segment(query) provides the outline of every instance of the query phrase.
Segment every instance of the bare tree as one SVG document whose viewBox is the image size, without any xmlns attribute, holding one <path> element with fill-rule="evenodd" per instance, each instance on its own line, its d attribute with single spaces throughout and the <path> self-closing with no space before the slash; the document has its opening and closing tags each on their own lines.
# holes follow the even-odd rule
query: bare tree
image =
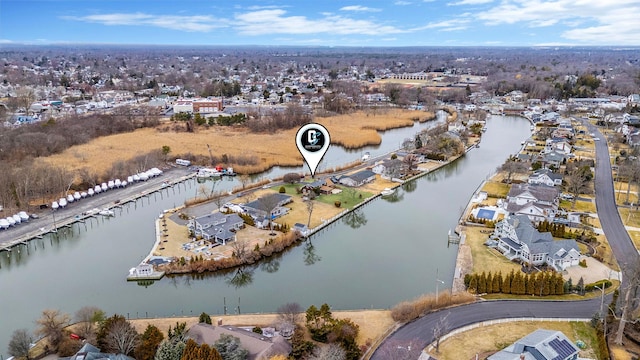
<svg viewBox="0 0 640 360">
<path fill-rule="evenodd" d="M 572 206 L 572 208 L 575 207 L 575 204 L 579 195 L 588 191 L 589 191 L 589 180 L 587 176 L 586 177 L 583 169 L 577 167 L 569 171 L 569 172 L 565 178 L 566 186 L 566 190 L 574 196 Z"/>
<path fill-rule="evenodd" d="M 413 154 L 409 154 L 405 156 L 403 160 L 403 163 L 406 167 L 408 171 L 410 171 L 414 169 L 417 163 L 417 157 Z"/>
<path fill-rule="evenodd" d="M 104 340 L 108 348 L 108 351 L 113 351 L 117 353 L 128 355 L 133 353 L 139 341 L 139 335 L 133 326 L 128 321 L 123 318 L 119 318 L 118 320 L 111 323 Z"/>
<path fill-rule="evenodd" d="M 30 360 L 29 350 L 30 350 L 33 339 L 32 335 L 25 329 L 19 329 L 14 331 L 11 337 L 10 341 L 8 345 L 8 352 L 10 356 L 18 358 L 19 357 L 23 357 L 27 359 L 25 360 Z"/>
<path fill-rule="evenodd" d="M 293 303 L 287 303 L 278 307 L 277 311 L 278 315 L 278 320 L 281 322 L 290 324 L 294 326 L 297 324 L 300 319 L 303 310 L 299 303 L 291 302 Z"/>
<path fill-rule="evenodd" d="M 236 240 L 231 243 L 232 252 L 233 256 L 239 259 L 244 260 L 248 254 L 246 243 L 246 241 L 242 240 Z"/>
<path fill-rule="evenodd" d="M 279 198 L 278 194 L 273 193 L 261 197 L 257 200 L 260 203 L 261 209 L 265 212 L 269 222 L 269 227 L 271 231 L 270 235 L 274 235 L 272 225 L 273 212 L 279 205 L 280 198 Z"/>
<path fill-rule="evenodd" d="M 96 329 L 95 324 L 104 318 L 104 311 L 96 307 L 90 306 L 84 306 L 75 312 L 74 319 L 77 323 L 77 331 L 80 336 L 86 339 L 90 342 L 96 342 L 94 341 L 96 334 Z"/>
<path fill-rule="evenodd" d="M 308 358 L 311 360 L 346 360 L 346 353 L 342 347 L 336 343 L 332 343 L 327 345 L 323 346 L 317 348 L 315 354 Z"/>
<path fill-rule="evenodd" d="M 516 160 L 515 158 L 511 157 L 505 163 L 498 167 L 497 171 L 502 171 L 506 173 L 507 177 L 506 179 L 507 183 L 511 183 L 513 174 L 520 174 L 524 173 L 528 170 L 529 164 L 522 162 Z"/>
<path fill-rule="evenodd" d="M 449 326 L 448 320 L 447 319 L 450 313 L 450 312 L 445 313 L 447 314 L 442 315 L 438 321 L 435 325 L 433 329 L 433 333 L 435 342 L 435 349 L 436 353 L 439 353 L 439 347 L 441 338 L 447 333 Z"/>
<path fill-rule="evenodd" d="M 640 286 L 640 268 L 636 260 L 635 264 L 629 264 L 632 266 L 624 266 L 624 277 L 626 281 L 626 285 L 622 289 L 625 293 L 621 308 L 622 312 L 620 318 L 614 341 L 617 345 L 622 345 L 623 341 L 626 324 L 631 321 L 631 314 L 634 313 L 638 306 L 638 300 L 635 296 Z"/>
<path fill-rule="evenodd" d="M 70 315 L 62 313 L 58 310 L 48 309 L 44 309 L 40 318 L 36 320 L 37 328 L 35 332 L 37 336 L 47 337 L 50 344 L 55 352 L 63 338 L 63 329 L 70 323 Z"/>
</svg>

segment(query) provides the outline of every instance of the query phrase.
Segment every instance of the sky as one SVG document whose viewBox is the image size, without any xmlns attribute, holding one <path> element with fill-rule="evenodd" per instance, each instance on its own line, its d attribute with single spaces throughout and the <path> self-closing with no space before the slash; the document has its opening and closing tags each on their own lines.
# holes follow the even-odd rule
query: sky
<svg viewBox="0 0 640 360">
<path fill-rule="evenodd" d="M 26 0 L 0 0 L 0 44 L 112 44 L 199 45 L 342 46 L 384 47 L 399 46 L 640 46 L 640 0 L 374 0 L 364 1 L 314 0 Z"/>
</svg>

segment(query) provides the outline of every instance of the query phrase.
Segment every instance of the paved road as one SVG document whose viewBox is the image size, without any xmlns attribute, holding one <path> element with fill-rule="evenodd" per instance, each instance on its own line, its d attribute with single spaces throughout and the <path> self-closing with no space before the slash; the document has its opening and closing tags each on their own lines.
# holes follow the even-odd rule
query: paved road
<svg viewBox="0 0 640 360">
<path fill-rule="evenodd" d="M 600 310 L 600 298 L 590 300 L 567 302 L 529 301 L 497 301 L 476 303 L 437 312 L 428 315 L 402 327 L 388 337 L 374 353 L 371 359 L 384 360 L 389 358 L 387 350 L 391 348 L 397 348 L 398 344 L 412 343 L 412 347 L 422 349 L 434 341 L 433 330 L 443 316 L 447 316 L 447 330 L 451 330 L 478 322 L 503 318 L 527 317 L 574 318 L 589 318 Z M 596 152 L 595 184 L 596 204 L 599 221 L 615 256 L 622 269 L 639 263 L 639 255 L 623 225 L 616 206 L 609 154 L 606 139 L 596 127 L 585 121 L 590 133 L 594 133 L 600 140 L 595 142 Z M 610 296 L 605 301 L 610 302 Z"/>
<path fill-rule="evenodd" d="M 110 190 L 69 204 L 64 208 L 55 209 L 55 218 L 56 222 L 60 222 L 95 208 L 101 209 L 109 205 L 113 205 L 116 200 L 122 199 L 152 188 L 160 186 L 164 182 L 171 182 L 192 172 L 185 168 L 176 168 L 165 172 L 163 175 L 145 181 L 132 184 L 124 188 Z M 48 231 L 52 229 L 53 225 L 53 212 L 49 210 L 39 212 L 40 219 L 31 219 L 28 223 L 23 223 L 5 230 L 0 230 L 0 244 L 7 243 L 24 236 L 28 234 L 41 233 L 39 229 L 43 228 Z"/>
<path fill-rule="evenodd" d="M 595 141 L 596 153 L 595 182 L 596 205 L 599 219 L 603 230 L 611 247 L 617 261 L 623 271 L 627 267 L 638 263 L 639 258 L 638 253 L 623 224 L 618 212 L 615 200 L 615 195 L 609 153 L 605 136 L 601 134 L 598 128 L 585 121 L 588 131 L 602 140 Z"/>
<path fill-rule="evenodd" d="M 423 349 L 435 340 L 433 330 L 441 323 L 441 319 L 445 318 L 445 330 L 449 331 L 479 322 L 505 318 L 518 318 L 522 317 L 543 318 L 591 318 L 600 308 L 600 297 L 583 301 L 523 301 L 511 300 L 478 302 L 432 313 L 425 316 L 400 328 L 388 338 L 384 342 L 376 351 L 370 359 L 377 360 L 390 360 L 390 349 L 395 349 L 399 346 L 406 346 L 410 344 L 413 349 Z"/>
</svg>

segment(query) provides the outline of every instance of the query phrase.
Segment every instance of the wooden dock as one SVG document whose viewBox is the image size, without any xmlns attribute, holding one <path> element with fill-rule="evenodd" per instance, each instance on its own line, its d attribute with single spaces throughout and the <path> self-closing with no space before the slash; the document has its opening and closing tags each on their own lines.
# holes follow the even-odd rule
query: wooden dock
<svg viewBox="0 0 640 360">
<path fill-rule="evenodd" d="M 65 228 L 70 228 L 75 223 L 84 223 L 86 219 L 98 216 L 100 216 L 96 213 L 86 211 L 81 214 L 75 214 L 56 220 L 54 225 L 39 229 L 25 234 L 10 241 L 6 242 L 0 244 L 0 251 L 11 251 L 11 248 L 21 244 L 25 245 L 30 241 L 34 239 L 42 239 L 45 234 L 52 233 L 57 233 L 58 229 Z M 150 188 L 104 205 L 98 208 L 110 210 L 116 208 L 121 208 L 125 203 L 134 202 L 141 198 L 149 196 L 166 188 L 170 188 L 176 185 L 195 177 L 195 172 L 178 178 L 170 182 L 166 182 L 155 185 Z M 4 231 L 11 231 L 10 229 Z"/>
</svg>

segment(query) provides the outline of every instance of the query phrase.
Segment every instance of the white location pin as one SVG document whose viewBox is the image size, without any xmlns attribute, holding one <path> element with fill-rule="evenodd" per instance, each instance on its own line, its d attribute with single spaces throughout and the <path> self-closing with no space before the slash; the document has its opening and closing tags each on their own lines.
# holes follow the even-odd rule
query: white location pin
<svg viewBox="0 0 640 360">
<path fill-rule="evenodd" d="M 330 136 L 328 130 L 322 125 L 315 123 L 310 123 L 301 127 L 296 134 L 296 144 L 298 149 L 309 167 L 312 176 L 314 176 L 319 163 L 329 148 L 330 142 Z"/>
</svg>

